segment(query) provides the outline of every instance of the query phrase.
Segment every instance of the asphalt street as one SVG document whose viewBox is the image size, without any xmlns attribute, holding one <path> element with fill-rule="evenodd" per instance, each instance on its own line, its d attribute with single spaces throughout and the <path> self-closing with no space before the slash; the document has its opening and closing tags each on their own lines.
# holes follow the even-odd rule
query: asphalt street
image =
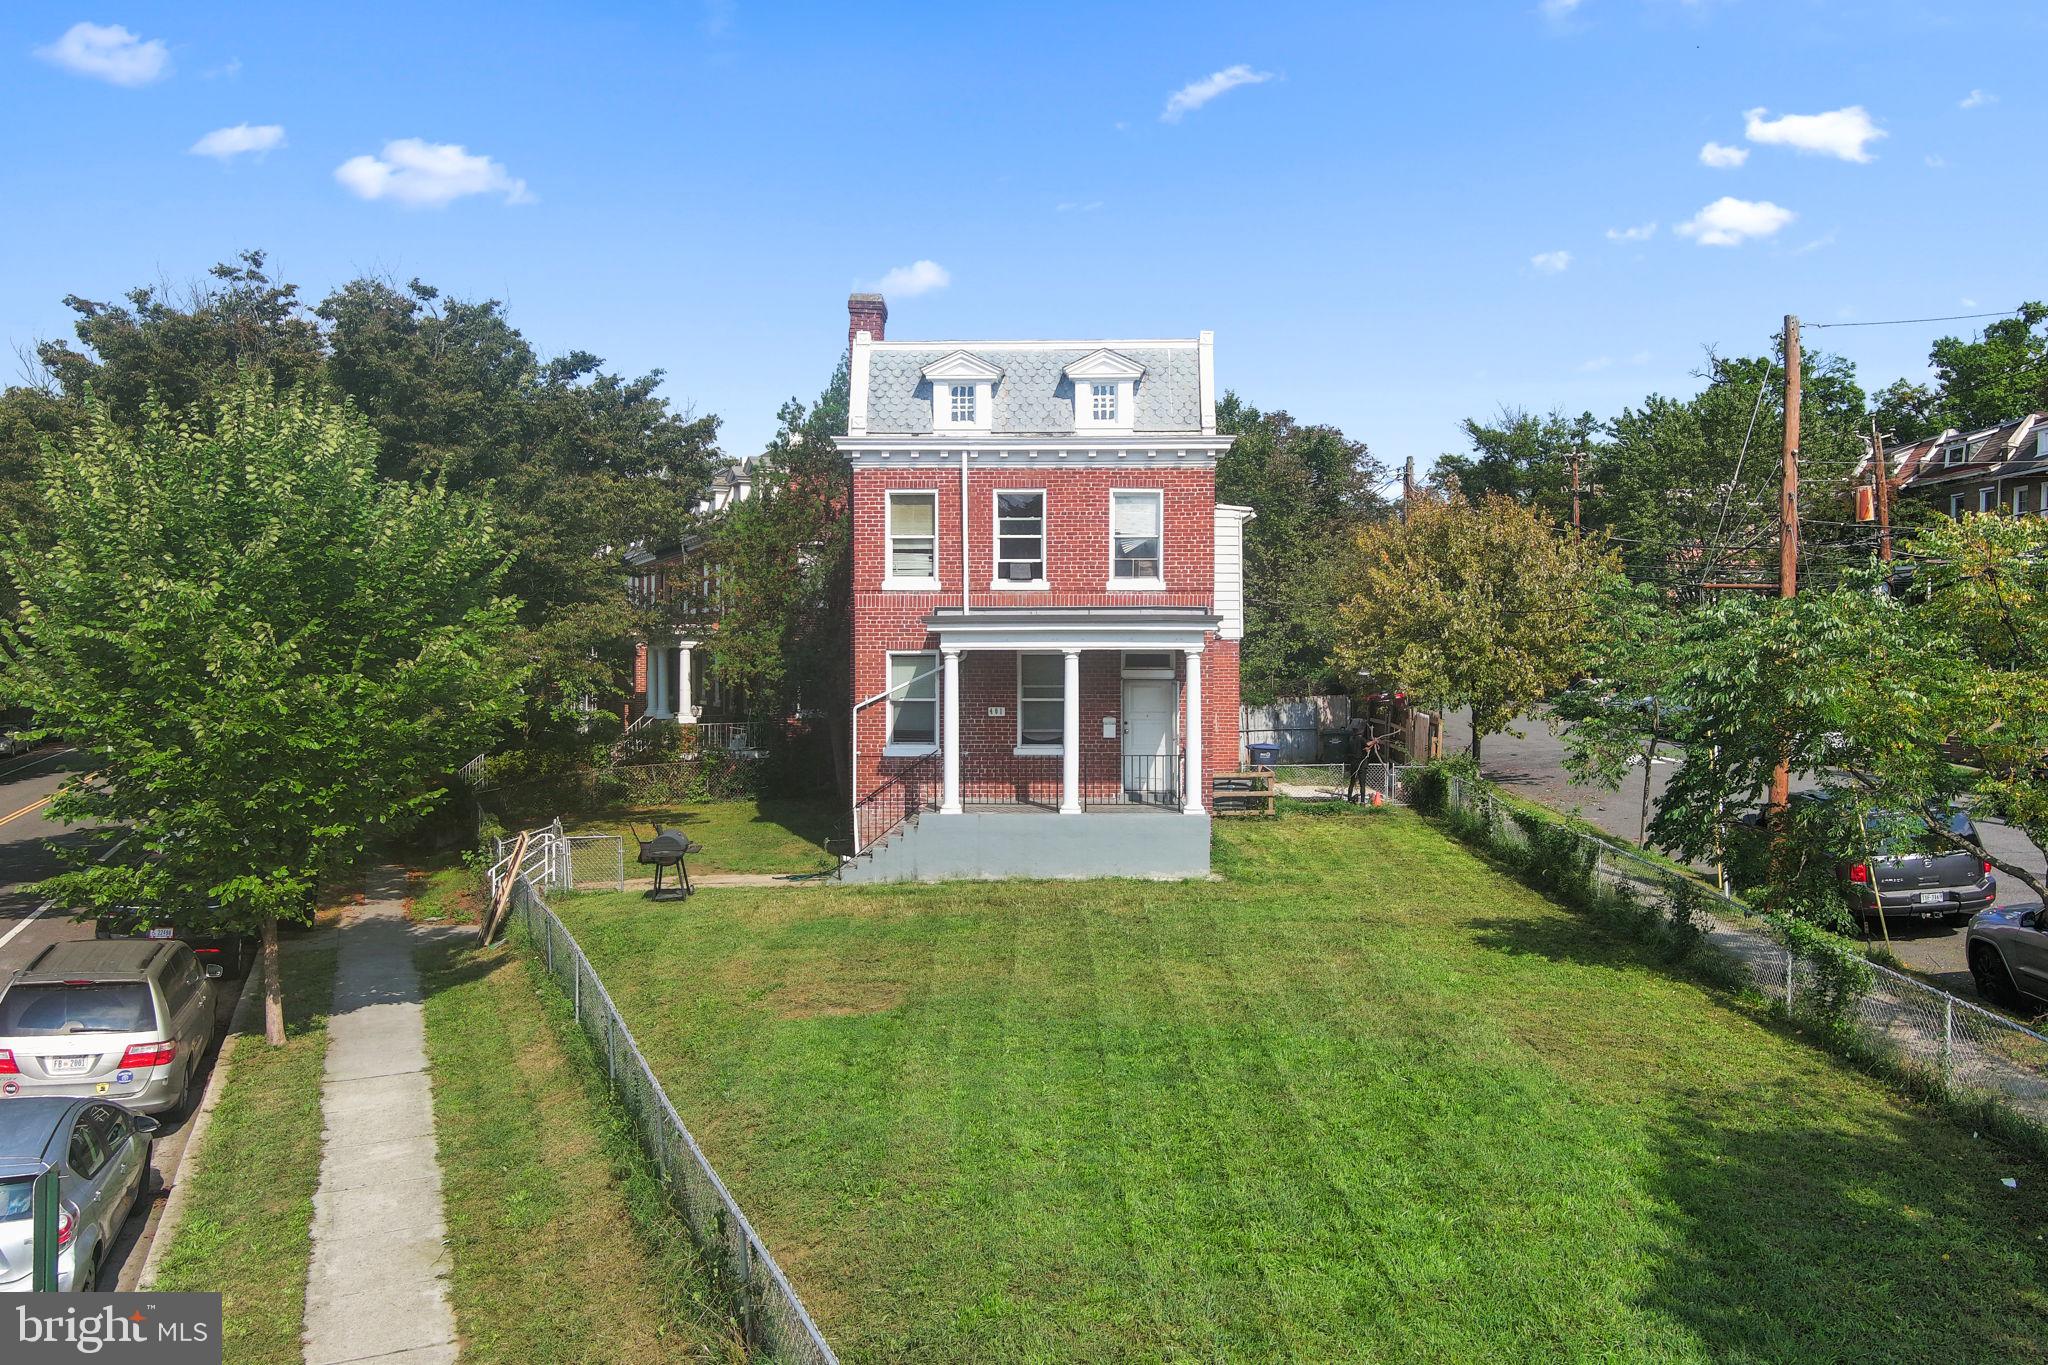
<svg viewBox="0 0 2048 1365">
<path fill-rule="evenodd" d="M 1565 745 L 1539 714 L 1516 722 L 1520 734 L 1489 735 L 1483 743 L 1482 775 L 1505 788 L 1562 811 L 1573 812 L 1608 833 L 1632 842 L 1638 840 L 1644 787 L 1644 770 L 1639 762 L 1616 791 L 1573 782 L 1565 766 Z M 1893 952 L 1906 967 L 1962 997 L 1977 998 L 1965 961 L 1964 929 L 1938 925 L 1892 928 Z M 1989 851 L 2041 875 L 2048 871 L 2048 858 L 2022 834 L 1996 821 L 1982 820 L 1978 824 Z M 1466 751 L 1470 740 L 1469 711 L 1460 711 L 1447 716 L 1444 740 L 1445 754 Z M 2036 907 L 2040 900 L 2011 877 L 2001 877 L 1997 904 L 2004 906 Z M 1648 774 L 1652 819 L 1674 763 L 1659 758 Z M 1795 778 L 1794 789 L 1813 785 L 1810 780 Z"/>
<path fill-rule="evenodd" d="M 35 883 L 65 868 L 60 849 L 85 847 L 86 836 L 48 819 L 47 806 L 64 784 L 79 777 L 85 769 L 76 751 L 48 746 L 38 752 L 0 763 L 0 981 L 10 978 L 49 944 L 93 936 L 93 922 L 75 920 L 35 892 Z M 189 1131 L 189 1112 L 159 1115 L 164 1126 L 152 1151 L 158 1194 L 132 1214 L 102 1270 L 102 1285 L 131 1290 L 168 1189 L 169 1175 L 179 1164 Z M 190 1109 L 209 1075 L 240 981 L 216 982 L 219 999 L 216 1039 L 194 1081 Z"/>
</svg>

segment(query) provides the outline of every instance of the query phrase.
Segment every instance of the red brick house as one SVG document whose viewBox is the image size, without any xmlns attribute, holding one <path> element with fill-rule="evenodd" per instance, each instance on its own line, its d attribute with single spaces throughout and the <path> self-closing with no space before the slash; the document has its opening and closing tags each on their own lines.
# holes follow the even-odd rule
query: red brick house
<svg viewBox="0 0 2048 1365">
<path fill-rule="evenodd" d="M 854 859 L 847 880 L 996 876 L 1201 876 L 1208 871 L 1210 775 L 1237 766 L 1242 527 L 1250 510 L 1216 504 L 1214 464 L 1231 439 L 1216 432 L 1211 334 L 1175 340 L 896 341 L 885 338 L 886 304 L 875 294 L 850 299 L 850 428 L 838 444 L 852 466 Z"/>
</svg>

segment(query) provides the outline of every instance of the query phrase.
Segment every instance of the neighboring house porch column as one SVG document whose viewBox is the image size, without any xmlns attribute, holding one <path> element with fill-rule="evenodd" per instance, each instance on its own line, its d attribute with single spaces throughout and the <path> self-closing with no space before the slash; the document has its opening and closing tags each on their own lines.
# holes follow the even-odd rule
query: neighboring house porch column
<svg viewBox="0 0 2048 1365">
<path fill-rule="evenodd" d="M 1080 650 L 1071 648 L 1063 650 L 1062 796 L 1060 814 L 1078 814 L 1082 812 L 1079 789 L 1080 751 Z"/>
<path fill-rule="evenodd" d="M 960 650 L 948 649 L 942 651 L 943 669 L 942 686 L 943 708 L 943 778 L 941 814 L 962 814 L 960 781 L 961 767 L 961 723 Z"/>
<path fill-rule="evenodd" d="M 683 641 L 678 644 L 673 656 L 677 671 L 675 690 L 676 704 L 676 720 L 682 724 L 695 724 L 693 701 L 693 672 L 692 668 L 694 641 Z"/>
<path fill-rule="evenodd" d="M 669 650 L 650 642 L 648 647 L 647 674 L 647 703 L 645 714 L 652 719 L 667 719 L 670 713 L 667 708 L 668 691 L 667 686 L 667 672 L 670 662 Z"/>
<path fill-rule="evenodd" d="M 1184 813 L 1199 815 L 1206 814 L 1203 787 L 1203 746 L 1204 718 L 1202 692 L 1202 652 L 1198 648 L 1185 651 L 1187 729 Z"/>
</svg>

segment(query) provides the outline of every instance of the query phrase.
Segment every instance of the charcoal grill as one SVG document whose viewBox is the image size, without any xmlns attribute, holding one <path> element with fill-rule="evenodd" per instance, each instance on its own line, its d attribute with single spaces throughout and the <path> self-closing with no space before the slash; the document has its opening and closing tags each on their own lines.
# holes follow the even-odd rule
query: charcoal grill
<svg viewBox="0 0 2048 1365">
<path fill-rule="evenodd" d="M 687 855 L 704 852 L 703 848 L 681 831 L 673 828 L 658 828 L 653 838 L 643 839 L 634 831 L 638 849 L 637 862 L 654 867 L 654 888 L 646 894 L 650 900 L 685 899 L 694 892 L 687 869 Z M 680 886 L 672 882 L 664 891 L 663 876 L 665 870 L 672 871 L 680 881 Z"/>
</svg>

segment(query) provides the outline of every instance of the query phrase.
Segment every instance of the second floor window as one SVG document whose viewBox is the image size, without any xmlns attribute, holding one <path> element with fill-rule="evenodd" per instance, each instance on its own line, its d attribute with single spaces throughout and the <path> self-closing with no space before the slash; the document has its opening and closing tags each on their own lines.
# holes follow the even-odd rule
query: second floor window
<svg viewBox="0 0 2048 1365">
<path fill-rule="evenodd" d="M 1113 565 L 1112 579 L 1122 584 L 1157 583 L 1161 578 L 1162 494 L 1156 490 L 1117 490 L 1111 496 Z"/>
<path fill-rule="evenodd" d="M 1113 383 L 1092 383 L 1091 387 L 1091 415 L 1094 420 L 1100 422 L 1114 422 L 1117 418 L 1117 385 Z"/>
<path fill-rule="evenodd" d="M 950 406 L 949 411 L 951 421 L 958 423 L 971 423 L 975 421 L 976 392 L 974 385 L 949 385 Z"/>
<path fill-rule="evenodd" d="M 889 558 L 887 575 L 890 579 L 928 581 L 937 579 L 936 516 L 936 493 L 929 491 L 893 492 L 888 495 L 888 524 Z"/>
<path fill-rule="evenodd" d="M 1036 491 L 1014 491 L 996 493 L 997 532 L 995 577 L 998 583 L 1039 583 L 1045 580 L 1045 493 Z"/>
</svg>

